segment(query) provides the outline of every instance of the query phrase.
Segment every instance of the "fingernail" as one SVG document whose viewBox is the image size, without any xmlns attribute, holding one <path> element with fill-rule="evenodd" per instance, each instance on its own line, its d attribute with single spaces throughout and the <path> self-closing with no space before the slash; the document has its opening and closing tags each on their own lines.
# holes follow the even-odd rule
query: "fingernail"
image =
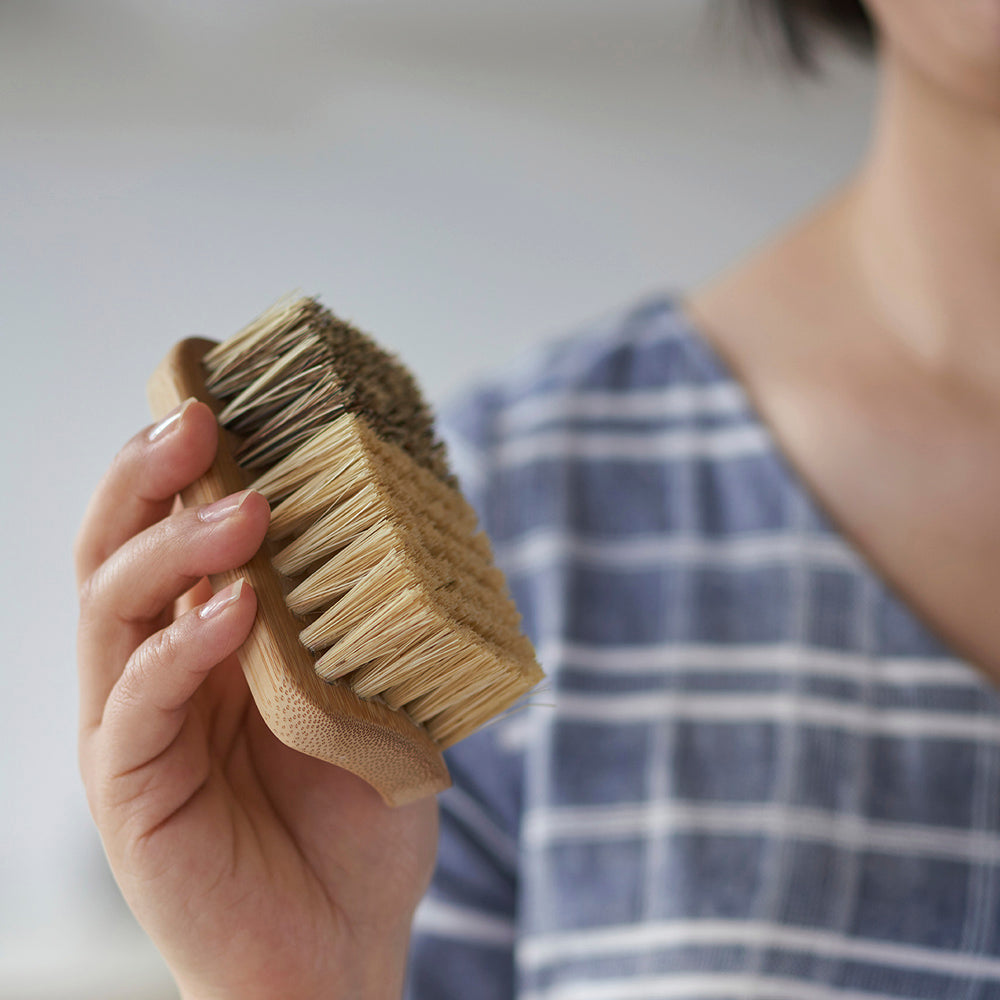
<svg viewBox="0 0 1000 1000">
<path fill-rule="evenodd" d="M 245 501 L 254 491 L 249 489 L 239 493 L 228 496 L 199 509 L 197 517 L 204 522 L 218 522 L 237 513 Z"/>
<path fill-rule="evenodd" d="M 199 609 L 198 614 L 201 619 L 205 620 L 217 616 L 240 598 L 244 583 L 242 577 L 216 594 Z"/>
<path fill-rule="evenodd" d="M 193 397 L 189 397 L 169 413 L 148 432 L 147 438 L 149 442 L 154 442 L 167 434 L 176 428 L 188 407 L 197 400 Z"/>
</svg>

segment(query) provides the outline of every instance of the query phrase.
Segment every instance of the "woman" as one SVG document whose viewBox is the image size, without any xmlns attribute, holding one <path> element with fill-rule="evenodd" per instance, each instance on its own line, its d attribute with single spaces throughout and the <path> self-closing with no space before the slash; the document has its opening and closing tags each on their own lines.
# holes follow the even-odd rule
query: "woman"
<svg viewBox="0 0 1000 1000">
<path fill-rule="evenodd" d="M 873 0 L 856 4 L 778 3 L 789 25 L 818 8 L 845 26 L 874 21 L 883 81 L 871 150 L 850 182 L 799 224 L 681 303 L 653 302 L 549 352 L 541 366 L 472 399 L 457 425 L 486 456 L 467 475 L 551 677 L 550 702 L 458 745 L 451 762 L 457 788 L 443 797 L 438 875 L 418 918 L 410 984 L 417 997 L 1000 997 L 1000 653 L 993 599 L 1000 583 L 1000 467 L 994 460 L 1000 420 L 1000 2 Z M 217 438 L 211 413 L 193 403 L 127 444 L 94 496 L 79 537 L 82 768 L 96 820 L 124 894 L 172 967 L 185 997 L 398 997 L 403 989 L 411 915 L 430 878 L 439 830 L 431 801 L 390 812 L 355 778 L 281 747 L 260 724 L 231 655 L 249 630 L 256 599 L 247 586 L 218 595 L 171 622 L 171 601 L 207 573 L 242 564 L 262 541 L 268 510 L 256 493 L 171 515 L 171 497 L 209 465 Z"/>
</svg>

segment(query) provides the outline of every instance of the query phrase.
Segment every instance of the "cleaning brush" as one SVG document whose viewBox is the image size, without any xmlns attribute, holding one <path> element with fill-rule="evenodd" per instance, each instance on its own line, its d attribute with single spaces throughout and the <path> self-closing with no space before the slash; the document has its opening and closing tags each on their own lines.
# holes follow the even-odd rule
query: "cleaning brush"
<svg viewBox="0 0 1000 1000">
<path fill-rule="evenodd" d="M 460 492 L 415 380 L 399 361 L 310 298 L 284 299 L 223 344 L 196 338 L 178 343 L 153 374 L 147 390 L 155 418 L 192 396 L 212 406 L 220 424 L 220 442 L 213 468 L 181 495 L 185 505 L 206 503 L 249 487 L 262 493 L 273 507 L 267 540 L 247 566 L 211 578 L 217 589 L 243 576 L 258 596 L 258 617 L 238 657 L 263 720 L 278 738 L 295 749 L 346 768 L 371 784 L 389 804 L 400 804 L 440 790 L 450 783 L 441 752 L 508 708 L 540 680 L 541 672 L 475 514 Z"/>
</svg>

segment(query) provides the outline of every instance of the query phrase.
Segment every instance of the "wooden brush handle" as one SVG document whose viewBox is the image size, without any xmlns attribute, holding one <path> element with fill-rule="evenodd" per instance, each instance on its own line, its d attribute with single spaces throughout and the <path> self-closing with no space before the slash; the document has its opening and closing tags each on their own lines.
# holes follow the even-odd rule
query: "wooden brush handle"
<svg viewBox="0 0 1000 1000">
<path fill-rule="evenodd" d="M 286 607 L 280 578 L 271 565 L 268 542 L 244 567 L 211 577 L 216 590 L 243 576 L 254 588 L 259 607 L 251 633 L 239 652 L 239 659 L 259 712 L 275 736 L 290 747 L 346 769 L 372 785 L 389 805 L 399 805 L 441 791 L 451 783 L 437 744 L 402 711 L 393 711 L 381 702 L 361 700 L 345 684 L 324 682 L 314 673 L 312 656 L 297 638 L 303 624 Z M 154 417 L 159 419 L 188 397 L 195 397 L 219 412 L 219 405 L 205 390 L 201 360 L 215 342 L 192 338 L 178 343 L 150 378 L 147 391 Z M 246 488 L 248 482 L 232 454 L 229 433 L 220 427 L 220 444 L 211 470 L 181 494 L 185 505 L 201 505 Z"/>
</svg>

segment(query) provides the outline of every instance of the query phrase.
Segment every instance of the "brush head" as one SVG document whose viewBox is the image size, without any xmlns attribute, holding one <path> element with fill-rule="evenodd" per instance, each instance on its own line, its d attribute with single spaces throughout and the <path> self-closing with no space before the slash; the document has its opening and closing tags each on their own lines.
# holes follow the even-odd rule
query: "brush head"
<svg viewBox="0 0 1000 1000">
<path fill-rule="evenodd" d="M 301 645 L 308 649 L 316 676 L 368 706 L 377 706 L 408 720 L 442 748 L 459 740 L 511 705 L 542 677 L 486 538 L 476 530 L 476 516 L 458 490 L 429 411 L 410 372 L 363 333 L 333 316 L 314 300 L 303 298 L 280 302 L 235 336 L 209 350 L 203 357 L 204 379 L 247 485 L 261 491 L 273 505 L 268 558 Z"/>
</svg>

